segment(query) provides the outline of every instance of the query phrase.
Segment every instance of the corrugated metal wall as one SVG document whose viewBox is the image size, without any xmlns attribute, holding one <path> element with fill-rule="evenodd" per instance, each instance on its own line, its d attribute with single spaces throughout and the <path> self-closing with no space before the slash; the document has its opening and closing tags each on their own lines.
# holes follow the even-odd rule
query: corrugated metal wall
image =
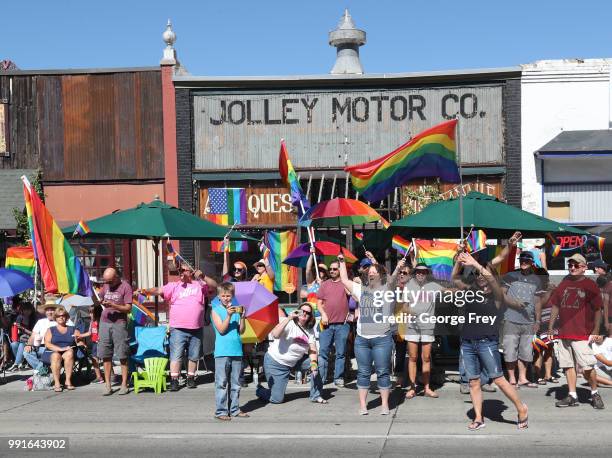
<svg viewBox="0 0 612 458">
<path fill-rule="evenodd" d="M 0 97 L 9 100 L 9 106 L 12 148 L 10 157 L 0 159 L 0 168 L 36 168 L 40 165 L 43 169 L 45 182 L 163 179 L 163 135 L 161 73 L 157 71 L 126 72 L 91 74 L 6 76 L 0 76 Z M 12 94 L 7 90 L 12 78 Z"/>
<path fill-rule="evenodd" d="M 349 165 L 369 160 L 390 152 L 421 131 L 458 114 L 460 126 L 462 163 L 470 164 L 504 164 L 503 138 L 502 85 L 475 86 L 363 91 L 326 91 L 198 94 L 194 96 L 194 128 L 195 166 L 196 170 L 276 169 L 280 138 L 286 139 L 291 159 L 296 168 L 336 168 L 344 166 L 346 151 Z"/>
<path fill-rule="evenodd" d="M 570 201 L 570 223 L 574 222 L 579 223 L 612 223 L 612 207 L 609 202 L 612 202 L 612 184 L 562 184 L 558 185 L 544 185 L 544 211 L 546 211 L 547 205 L 547 201 L 559 202 L 566 201 Z"/>
</svg>

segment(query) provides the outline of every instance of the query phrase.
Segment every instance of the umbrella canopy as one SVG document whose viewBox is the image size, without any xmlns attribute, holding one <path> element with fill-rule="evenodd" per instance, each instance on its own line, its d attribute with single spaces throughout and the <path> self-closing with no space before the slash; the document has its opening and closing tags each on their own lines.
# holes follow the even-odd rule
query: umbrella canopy
<svg viewBox="0 0 612 458">
<path fill-rule="evenodd" d="M 241 337 L 243 343 L 256 343 L 265 339 L 269 333 L 279 323 L 279 309 L 278 298 L 259 283 L 250 281 L 252 282 L 238 282 L 234 283 L 235 289 L 235 301 L 239 305 L 245 307 L 245 322 L 246 328 Z"/>
<path fill-rule="evenodd" d="M 0 268 L 0 297 L 12 297 L 26 290 L 34 288 L 33 278 L 26 274 L 18 270 L 10 269 Z"/>
<path fill-rule="evenodd" d="M 464 226 L 467 234 L 471 226 L 475 228 L 484 230 L 488 238 L 509 238 L 516 231 L 520 231 L 524 237 L 542 237 L 545 233 L 558 234 L 588 235 L 585 231 L 527 212 L 502 202 L 492 196 L 472 191 L 463 198 Z M 392 223 L 389 230 L 398 234 L 411 237 L 432 238 L 457 238 L 459 234 L 460 223 L 459 208 L 459 198 L 437 202 L 428 206 L 418 214 L 405 217 Z"/>
<path fill-rule="evenodd" d="M 300 220 L 300 224 L 304 226 L 324 226 L 329 227 L 358 225 L 375 222 L 381 222 L 385 227 L 389 223 L 379 214 L 375 210 L 365 203 L 358 200 L 343 198 L 335 198 L 330 200 L 321 202 L 313 206 L 304 214 Z"/>
<path fill-rule="evenodd" d="M 142 203 L 133 208 L 121 211 L 117 211 L 108 215 L 85 222 L 91 231 L 84 235 L 84 238 L 122 238 L 126 239 L 169 238 L 175 240 L 196 240 L 223 239 L 228 232 L 230 228 L 207 221 L 181 209 L 168 205 L 157 198 L 149 203 Z M 230 240 L 254 241 L 258 240 L 242 234 L 238 231 L 232 230 L 229 235 Z M 72 236 L 76 226 L 70 226 L 61 231 L 67 236 Z"/>
<path fill-rule="evenodd" d="M 93 301 L 91 297 L 84 296 L 78 295 L 68 294 L 63 296 L 57 301 L 58 305 L 63 306 L 69 313 L 74 306 L 76 308 L 81 307 L 88 307 L 93 305 Z"/>
<path fill-rule="evenodd" d="M 357 258 L 347 249 L 335 243 L 326 241 L 318 241 L 314 243 L 316 256 L 318 262 L 322 262 L 327 265 L 336 259 L 341 249 L 347 264 L 352 264 L 357 262 Z M 283 261 L 284 264 L 302 268 L 305 268 L 309 257 L 310 257 L 310 243 L 305 243 L 300 245 L 289 254 Z"/>
</svg>

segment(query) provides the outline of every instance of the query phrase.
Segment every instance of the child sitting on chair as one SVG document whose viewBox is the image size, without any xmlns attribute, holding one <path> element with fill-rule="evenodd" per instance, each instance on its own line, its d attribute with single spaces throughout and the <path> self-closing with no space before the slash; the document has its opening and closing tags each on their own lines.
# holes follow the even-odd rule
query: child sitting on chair
<svg viewBox="0 0 612 458">
<path fill-rule="evenodd" d="M 243 307 L 233 305 L 235 290 L 233 283 L 223 282 L 217 288 L 217 295 L 212 302 L 212 311 L 211 316 L 215 333 L 215 377 L 216 405 L 215 418 L 224 421 L 229 421 L 233 417 L 250 417 L 247 413 L 240 411 L 239 396 L 241 387 L 240 380 L 240 375 L 242 368 L 242 344 L 240 336 L 245 331 L 245 321 Z M 230 404 L 228 407 L 228 371 L 230 375 Z"/>
</svg>

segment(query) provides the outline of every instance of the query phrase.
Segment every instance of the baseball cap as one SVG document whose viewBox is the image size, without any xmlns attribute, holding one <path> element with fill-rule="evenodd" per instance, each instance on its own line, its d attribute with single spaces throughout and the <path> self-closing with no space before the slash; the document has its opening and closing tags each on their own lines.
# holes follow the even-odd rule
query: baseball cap
<svg viewBox="0 0 612 458">
<path fill-rule="evenodd" d="M 609 268 L 608 264 L 599 258 L 591 263 L 593 269 L 598 267 L 603 269 L 606 270 Z"/>
<path fill-rule="evenodd" d="M 359 264 L 359 267 L 368 267 L 372 265 L 372 261 L 369 258 L 365 258 L 361 260 Z"/>
<path fill-rule="evenodd" d="M 568 263 L 569 261 L 573 261 L 586 265 L 587 263 L 585 257 L 580 254 L 577 253 L 573 255 L 568 259 Z"/>
<path fill-rule="evenodd" d="M 520 254 L 519 259 L 522 260 L 527 260 L 531 262 L 535 261 L 534 260 L 534 257 L 532 252 L 528 251 L 522 251 Z"/>
<path fill-rule="evenodd" d="M 415 266 L 414 270 L 430 270 L 428 266 L 424 263 L 419 263 Z"/>
</svg>

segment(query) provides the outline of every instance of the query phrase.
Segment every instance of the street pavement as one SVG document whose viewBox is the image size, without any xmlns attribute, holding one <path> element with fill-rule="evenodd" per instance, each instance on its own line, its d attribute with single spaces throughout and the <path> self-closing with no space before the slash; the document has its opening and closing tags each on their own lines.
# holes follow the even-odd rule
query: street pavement
<svg viewBox="0 0 612 458">
<path fill-rule="evenodd" d="M 370 395 L 369 416 L 359 416 L 355 382 L 340 390 L 329 384 L 326 391 L 330 398 L 329 405 L 319 405 L 308 402 L 308 385 L 289 384 L 286 402 L 280 405 L 265 405 L 256 398 L 253 385 L 241 390 L 241 405 L 252 417 L 223 422 L 214 419 L 214 387 L 211 374 L 201 375 L 197 389 L 188 389 L 156 395 L 150 392 L 120 396 L 103 397 L 101 385 L 88 385 L 71 392 L 24 392 L 23 375 L 10 374 L 7 383 L 0 387 L 0 456 L 78 456 L 82 457 L 115 456 L 179 457 L 196 456 L 232 457 L 285 456 L 349 456 L 353 457 L 434 456 L 609 456 L 612 444 L 612 389 L 600 390 L 608 408 L 597 412 L 587 402 L 575 408 L 559 409 L 554 407 L 555 400 L 565 395 L 562 384 L 520 389 L 520 396 L 529 406 L 530 429 L 519 432 L 516 427 L 516 413 L 500 392 L 484 394 L 485 429 L 475 432 L 466 429 L 471 411 L 469 396 L 461 395 L 457 383 L 448 383 L 439 390 L 440 399 L 431 399 L 420 396 L 406 401 L 400 388 L 393 391 L 391 416 L 380 416 L 380 404 L 375 394 Z M 11 438 L 68 439 L 69 450 L 32 450 L 28 452 L 9 450 L 7 441 Z M 590 392 L 581 386 L 579 394 L 582 401 L 587 401 Z"/>
</svg>

